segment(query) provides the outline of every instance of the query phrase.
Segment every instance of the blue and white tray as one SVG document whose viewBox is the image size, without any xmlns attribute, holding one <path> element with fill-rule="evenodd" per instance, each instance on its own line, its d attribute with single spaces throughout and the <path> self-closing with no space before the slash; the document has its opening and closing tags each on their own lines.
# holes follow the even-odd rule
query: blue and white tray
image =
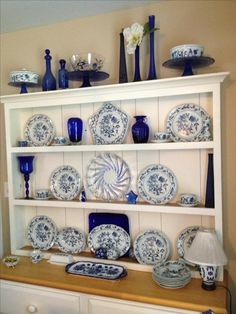
<svg viewBox="0 0 236 314">
<path fill-rule="evenodd" d="M 127 275 L 127 273 L 126 269 L 122 266 L 110 264 L 100 263 L 81 261 L 69 264 L 65 267 L 65 271 L 70 274 L 86 276 L 96 278 L 112 280 L 116 280 L 122 278 Z"/>
</svg>

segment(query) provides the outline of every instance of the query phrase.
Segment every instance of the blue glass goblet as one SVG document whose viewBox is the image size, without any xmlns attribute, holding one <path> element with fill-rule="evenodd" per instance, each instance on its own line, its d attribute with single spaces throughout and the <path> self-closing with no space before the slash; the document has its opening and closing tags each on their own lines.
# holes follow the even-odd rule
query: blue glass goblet
<svg viewBox="0 0 236 314">
<path fill-rule="evenodd" d="M 33 169 L 33 162 L 34 156 L 17 156 L 19 163 L 19 168 L 20 172 L 24 175 L 25 185 L 25 198 L 28 199 L 29 199 L 29 183 L 30 173 L 32 173 Z"/>
<path fill-rule="evenodd" d="M 83 125 L 83 121 L 80 118 L 74 117 L 70 118 L 69 118 L 67 122 L 68 132 L 70 141 L 74 144 L 76 144 L 80 142 L 82 138 Z"/>
</svg>

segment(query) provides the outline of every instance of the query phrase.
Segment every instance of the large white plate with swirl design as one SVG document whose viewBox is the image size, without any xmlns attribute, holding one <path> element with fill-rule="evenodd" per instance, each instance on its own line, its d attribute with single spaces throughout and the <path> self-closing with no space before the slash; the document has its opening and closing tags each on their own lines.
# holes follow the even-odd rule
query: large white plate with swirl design
<svg viewBox="0 0 236 314">
<path fill-rule="evenodd" d="M 97 198 L 107 200 L 113 200 L 122 199 L 128 190 L 130 186 L 131 176 L 129 168 L 126 162 L 121 158 L 115 154 L 109 153 L 105 153 L 99 155 L 93 159 L 90 163 L 88 167 L 87 174 L 87 185 L 89 189 Z"/>
<path fill-rule="evenodd" d="M 160 164 L 155 164 L 147 167 L 143 169 L 139 175 L 138 180 L 138 193 L 141 198 L 146 201 L 153 204 L 163 204 L 167 203 L 175 197 L 177 190 L 177 181 L 176 177 L 172 171 L 168 168 Z"/>
<path fill-rule="evenodd" d="M 57 246 L 62 252 L 69 253 L 73 254 L 78 253 L 84 250 L 86 246 L 86 238 L 84 232 L 78 229 L 79 228 L 69 227 L 65 227 L 58 232 L 56 240 L 56 244 Z"/>
<path fill-rule="evenodd" d="M 146 231 L 138 235 L 139 236 L 135 239 L 133 247 L 134 247 L 134 254 L 139 263 L 144 264 L 150 265 L 154 265 L 157 263 L 166 261 L 170 253 L 170 244 L 168 239 L 166 235 L 162 232 L 158 230 L 146 230 Z"/>
<path fill-rule="evenodd" d="M 35 115 L 34 115 L 27 121 L 24 133 L 26 139 L 32 147 L 33 146 L 45 146 L 50 145 L 54 138 L 56 132 L 55 127 L 52 121 L 47 115 L 41 114 L 37 114 Z"/>
<path fill-rule="evenodd" d="M 78 195 L 80 191 L 82 185 L 81 178 L 79 174 L 76 169 L 70 166 L 66 165 L 59 167 L 53 171 L 52 176 L 51 174 L 50 187 L 51 191 L 55 198 L 59 199 L 60 200 L 70 200 L 75 199 Z"/>
<path fill-rule="evenodd" d="M 191 245 L 195 237 L 197 232 L 200 228 L 200 226 L 190 226 L 181 231 L 179 235 L 178 236 L 176 243 L 177 249 L 177 251 L 180 257 L 184 257 L 185 252 L 186 254 L 186 249 L 188 249 Z"/>
<path fill-rule="evenodd" d="M 129 249 L 130 248 L 131 240 L 129 234 L 122 228 L 116 225 L 112 224 L 102 224 L 92 229 L 88 236 L 88 246 L 90 247 L 91 251 L 95 252 L 97 248 L 104 248 L 108 249 L 115 250 L 119 252 L 119 256 L 123 256 Z"/>
<path fill-rule="evenodd" d="M 47 250 L 51 248 L 54 244 L 56 237 L 57 233 L 57 229 L 56 225 L 51 218 L 47 217 L 49 216 L 39 215 L 41 216 L 35 216 L 31 221 L 28 226 L 27 231 L 27 236 L 33 247 L 42 250 Z"/>
<path fill-rule="evenodd" d="M 124 112 L 114 105 L 110 103 L 105 103 L 89 120 L 89 126 L 91 130 L 93 138 L 95 144 L 121 144 L 124 140 L 128 129 L 129 119 L 128 115 Z"/>
<path fill-rule="evenodd" d="M 211 120 L 209 114 L 201 107 L 194 104 L 190 104 L 186 103 L 188 104 L 183 104 L 176 107 L 170 112 L 167 118 L 167 122 L 166 127 L 167 130 L 170 134 L 171 140 L 176 142 L 181 141 L 207 141 L 211 139 L 210 130 L 210 126 Z"/>
</svg>

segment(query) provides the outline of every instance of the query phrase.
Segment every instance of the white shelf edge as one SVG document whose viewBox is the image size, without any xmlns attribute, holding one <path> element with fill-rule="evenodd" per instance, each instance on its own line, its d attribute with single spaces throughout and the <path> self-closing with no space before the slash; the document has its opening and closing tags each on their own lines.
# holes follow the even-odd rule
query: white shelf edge
<svg viewBox="0 0 236 314">
<path fill-rule="evenodd" d="M 207 141 L 205 142 L 182 142 L 160 143 L 134 144 L 129 144 L 95 145 L 84 145 L 76 146 L 78 145 L 64 146 L 52 146 L 30 147 L 13 147 L 9 150 L 14 154 L 27 153 L 47 153 L 70 152 L 77 152 L 108 151 L 135 151 L 168 150 L 179 150 L 202 149 L 214 149 L 214 141 Z"/>
<path fill-rule="evenodd" d="M 216 214 L 214 208 L 196 207 L 183 207 L 176 205 L 153 205 L 145 203 L 139 204 L 117 203 L 110 203 L 91 201 L 84 202 L 76 201 L 69 201 L 47 200 L 43 201 L 39 200 L 34 200 L 16 199 L 11 203 L 15 206 L 25 206 L 48 207 L 69 208 L 88 209 L 92 209 L 96 210 L 97 209 L 107 211 L 107 210 L 122 211 L 155 212 L 155 213 L 176 214 L 194 215 L 211 216 L 215 216 Z"/>
</svg>

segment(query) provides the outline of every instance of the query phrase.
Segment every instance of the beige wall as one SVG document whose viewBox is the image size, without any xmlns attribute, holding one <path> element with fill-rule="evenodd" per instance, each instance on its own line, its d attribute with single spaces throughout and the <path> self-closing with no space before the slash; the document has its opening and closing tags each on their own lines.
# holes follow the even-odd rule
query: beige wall
<svg viewBox="0 0 236 314">
<path fill-rule="evenodd" d="M 236 230 L 235 226 L 236 220 L 236 203 L 235 199 L 236 183 L 235 177 L 236 173 L 235 161 L 236 149 L 236 142 L 234 137 L 236 133 L 236 125 L 235 121 L 236 113 L 236 85 L 235 81 L 236 77 L 236 1 L 219 0 L 215 1 L 177 1 L 166 1 L 128 10 L 70 21 L 58 24 L 1 35 L 1 90 L 3 94 L 11 94 L 19 92 L 16 88 L 8 86 L 8 75 L 11 70 L 26 68 L 42 75 L 44 71 L 44 48 L 50 48 L 53 57 L 52 67 L 55 74 L 58 69 L 58 59 L 63 58 L 68 59 L 72 53 L 91 50 L 101 54 L 106 58 L 105 70 L 110 73 L 110 79 L 100 84 L 118 83 L 119 33 L 122 27 L 128 26 L 135 22 L 144 23 L 150 14 L 155 14 L 160 31 L 156 33 L 156 58 L 157 70 L 159 78 L 170 77 L 180 75 L 177 71 L 164 68 L 160 65 L 169 58 L 169 49 L 176 45 L 186 43 L 201 43 L 205 48 L 205 54 L 214 57 L 216 61 L 211 67 L 199 69 L 197 73 L 204 73 L 224 71 L 232 72 L 225 86 L 223 95 L 222 118 L 223 173 L 223 189 L 224 241 L 225 248 L 229 261 L 228 265 L 230 285 L 233 291 L 234 299 L 234 308 L 236 313 Z M 141 52 L 143 77 L 146 77 L 147 67 L 147 45 L 146 40 L 142 43 Z M 2 157 L 1 181 L 5 175 L 4 152 L 1 148 Z M 130 80 L 132 79 L 132 58 L 128 57 L 127 61 L 129 70 Z M 72 86 L 80 86 L 78 82 Z M 3 220 L 6 221 L 6 214 Z"/>
</svg>

